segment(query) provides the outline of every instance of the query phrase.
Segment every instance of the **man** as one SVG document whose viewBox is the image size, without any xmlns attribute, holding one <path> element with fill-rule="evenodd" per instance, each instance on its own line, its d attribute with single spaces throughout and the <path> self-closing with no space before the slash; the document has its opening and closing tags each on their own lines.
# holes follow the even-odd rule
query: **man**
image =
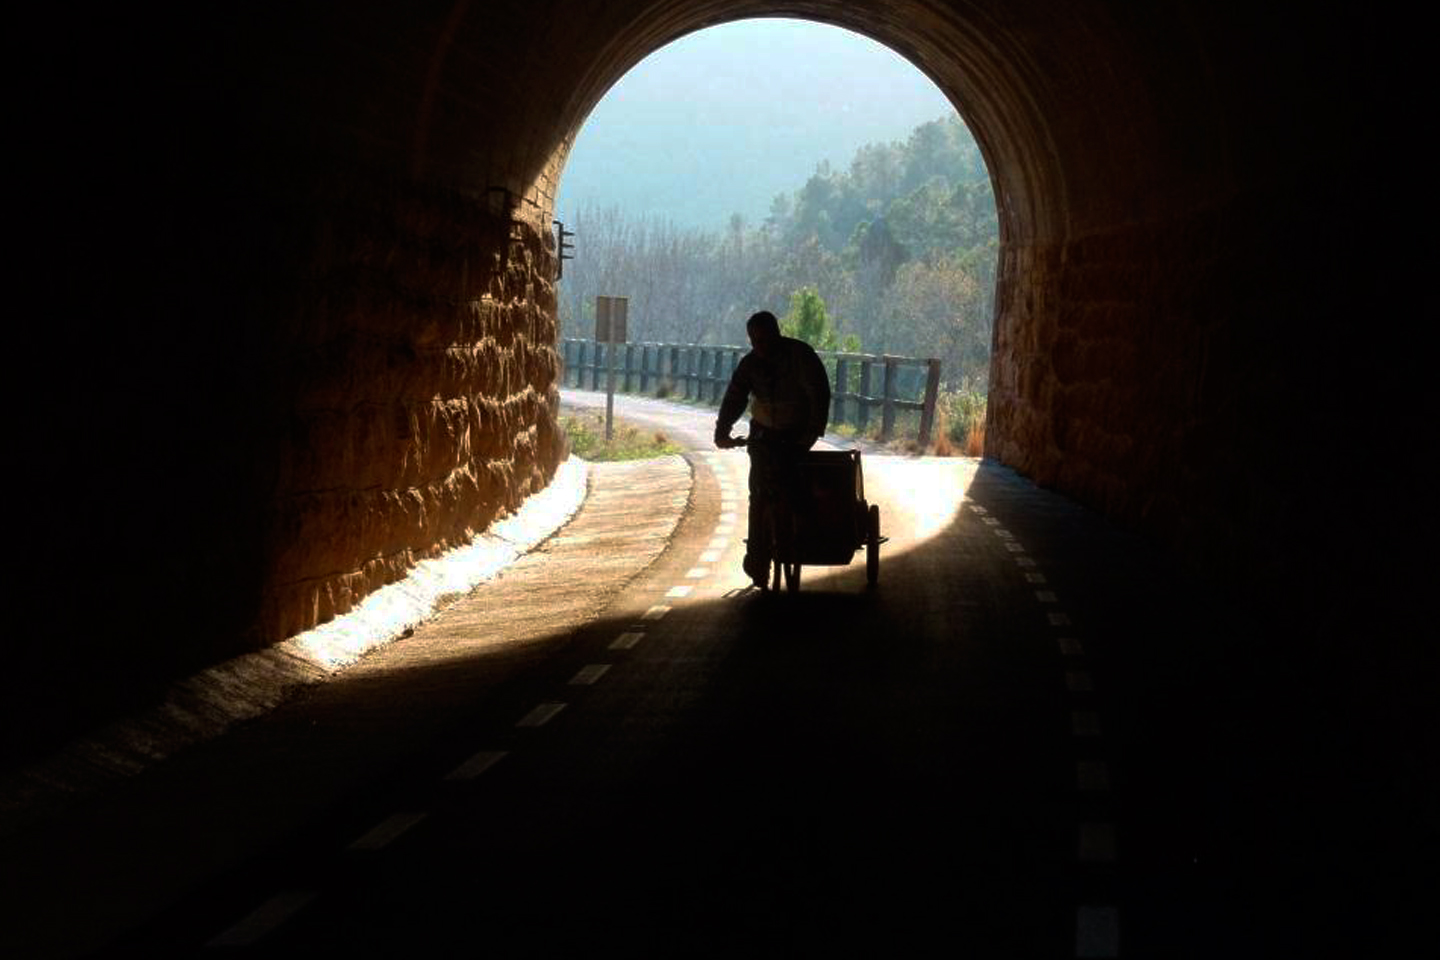
<svg viewBox="0 0 1440 960">
<path fill-rule="evenodd" d="M 723 449 L 739 445 L 729 434 L 753 396 L 747 447 L 750 458 L 748 536 L 743 568 L 759 587 L 765 583 L 770 561 L 769 540 L 764 524 L 764 507 L 772 498 L 784 495 L 792 486 L 800 455 L 814 444 L 824 432 L 828 421 L 831 395 L 827 372 L 815 351 L 806 342 L 782 335 L 775 315 L 762 310 L 749 317 L 746 328 L 753 350 L 743 357 L 733 373 L 719 411 L 714 436 L 716 446 Z"/>
</svg>

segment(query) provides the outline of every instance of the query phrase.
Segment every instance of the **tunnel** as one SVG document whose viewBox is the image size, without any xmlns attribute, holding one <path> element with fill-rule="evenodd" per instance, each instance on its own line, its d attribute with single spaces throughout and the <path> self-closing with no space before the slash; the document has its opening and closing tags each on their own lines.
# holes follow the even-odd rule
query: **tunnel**
<svg viewBox="0 0 1440 960">
<path fill-rule="evenodd" d="M 422 0 L 408 4 L 300 2 L 224 8 L 86 10 L 77 22 L 30 13 L 17 140 L 18 284 L 31 304 L 12 319 L 12 553 L 19 569 L 7 680 L 7 762 L 26 762 L 90 725 L 147 702 L 178 676 L 268 646 L 340 614 L 423 559 L 465 541 L 548 484 L 566 450 L 559 426 L 554 198 L 574 136 L 611 85 L 651 52 L 695 30 L 741 18 L 785 16 L 839 26 L 880 41 L 923 71 L 951 100 L 977 138 L 993 177 L 1001 237 L 985 457 L 1143 537 L 1214 594 L 1273 625 L 1254 657 L 1388 737 L 1433 727 L 1434 647 L 1411 616 L 1426 570 L 1408 559 L 1428 508 L 1411 459 L 1435 432 L 1422 413 L 1424 282 L 1414 108 L 1413 31 L 1366 5 L 1108 0 Z"/>
</svg>

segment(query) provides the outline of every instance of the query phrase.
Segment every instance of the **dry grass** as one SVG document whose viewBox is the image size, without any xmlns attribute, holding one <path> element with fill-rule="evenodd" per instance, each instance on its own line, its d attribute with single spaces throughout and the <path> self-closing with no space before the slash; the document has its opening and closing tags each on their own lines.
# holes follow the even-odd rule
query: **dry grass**
<svg viewBox="0 0 1440 960">
<path fill-rule="evenodd" d="M 956 455 L 956 449 L 949 436 L 949 426 L 943 408 L 937 408 L 933 430 L 934 441 L 932 451 L 933 455 L 941 457 L 948 457 Z"/>
<path fill-rule="evenodd" d="M 984 450 L 985 428 L 983 423 L 975 423 L 969 431 L 966 438 L 964 452 L 966 456 L 975 457 L 983 456 Z"/>
</svg>

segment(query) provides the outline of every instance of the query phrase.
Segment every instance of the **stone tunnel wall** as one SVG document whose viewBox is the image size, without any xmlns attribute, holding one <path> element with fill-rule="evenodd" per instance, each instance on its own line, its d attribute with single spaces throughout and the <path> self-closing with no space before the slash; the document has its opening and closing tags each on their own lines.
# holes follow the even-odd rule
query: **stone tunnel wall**
<svg viewBox="0 0 1440 960">
<path fill-rule="evenodd" d="M 555 421 L 558 407 L 553 240 L 531 222 L 498 220 L 477 199 L 440 192 L 380 196 L 339 187 L 322 196 L 314 253 L 292 323 L 283 330 L 281 378 L 295 389 L 281 439 L 271 540 L 274 550 L 257 641 L 273 643 L 345 612 L 364 595 L 405 575 L 417 561 L 465 541 L 550 481 L 565 443 Z"/>
<path fill-rule="evenodd" d="M 163 30 L 121 8 L 88 11 L 83 24 L 49 22 L 26 34 L 65 41 L 25 65 L 17 196 L 22 277 L 43 304 L 13 332 L 14 524 L 23 642 L 5 679 L 29 712 L 7 745 L 76 726 L 106 703 L 141 698 L 178 673 L 273 641 L 340 611 L 423 556 L 466 536 L 550 477 L 558 458 L 549 201 L 570 140 L 594 104 L 629 67 L 684 32 L 745 15 L 802 15 L 868 32 L 924 69 L 961 107 L 990 163 L 1001 215 L 1002 254 L 989 454 L 1151 536 L 1218 580 L 1262 586 L 1278 577 L 1293 597 L 1341 598 L 1378 551 L 1356 511 L 1331 511 L 1327 442 L 1346 435 L 1351 456 L 1409 451 L 1423 432 L 1412 398 L 1420 361 L 1406 252 L 1421 248 L 1392 215 L 1407 204 L 1407 99 L 1420 86 L 1394 74 L 1387 25 L 1346 5 L 1100 0 L 843 0 L 488 0 L 417 0 L 408 4 L 306 2 L 170 12 Z M 1372 473 L 1352 471 L 1342 483 L 1363 502 L 1402 503 Z M 1357 315 L 1386 323 L 1384 335 L 1354 335 Z M 1336 389 L 1363 384 L 1365 416 Z"/>
<path fill-rule="evenodd" d="M 550 220 L 563 143 L 518 173 L 506 143 L 467 161 L 464 179 L 412 168 L 417 71 L 424 80 L 425 52 L 376 65 L 369 54 L 393 40 L 385 26 L 341 14 L 324 25 L 250 15 L 222 23 L 197 15 L 173 32 L 214 41 L 177 46 L 122 16 L 79 33 L 70 54 L 39 71 L 37 85 L 66 92 L 72 121 L 35 160 L 26 212 L 32 284 L 63 302 L 53 322 L 30 324 L 11 344 L 17 367 L 9 382 L 19 431 L 13 443 L 36 472 L 9 531 L 27 558 L 12 583 L 27 626 L 3 674 L 4 761 L 32 756 L 106 717 L 151 702 L 173 680 L 220 660 L 262 648 L 333 617 L 424 559 L 463 542 L 548 483 L 566 451 L 558 422 L 554 241 Z"/>
</svg>

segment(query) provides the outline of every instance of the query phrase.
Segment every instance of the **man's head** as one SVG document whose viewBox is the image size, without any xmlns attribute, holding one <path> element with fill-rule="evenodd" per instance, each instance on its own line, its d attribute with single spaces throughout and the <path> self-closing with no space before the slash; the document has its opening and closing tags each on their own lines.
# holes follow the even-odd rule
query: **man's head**
<svg viewBox="0 0 1440 960">
<path fill-rule="evenodd" d="M 758 311 L 747 320 L 747 332 L 754 351 L 762 357 L 770 356 L 779 344 L 781 337 L 778 321 L 774 314 L 768 311 Z"/>
</svg>

